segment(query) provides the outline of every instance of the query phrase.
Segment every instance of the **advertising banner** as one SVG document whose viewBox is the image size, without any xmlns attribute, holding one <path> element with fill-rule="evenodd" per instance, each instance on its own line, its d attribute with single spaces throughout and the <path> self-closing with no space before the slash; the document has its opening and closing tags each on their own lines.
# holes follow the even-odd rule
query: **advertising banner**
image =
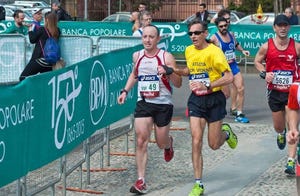
<svg viewBox="0 0 300 196">
<path fill-rule="evenodd" d="M 123 49 L 93 57 L 73 65 L 60 70 L 45 73 L 30 77 L 15 85 L 4 85 L 0 86 L 0 187 L 1 187 L 23 176 L 28 172 L 36 169 L 64 155 L 72 150 L 90 136 L 97 130 L 105 127 L 133 113 L 137 96 L 136 89 L 132 89 L 127 96 L 126 104 L 120 105 L 117 104 L 117 98 L 125 84 L 133 66 L 131 57 L 133 52 L 141 48 L 141 46 L 136 46 L 131 48 Z"/>
</svg>

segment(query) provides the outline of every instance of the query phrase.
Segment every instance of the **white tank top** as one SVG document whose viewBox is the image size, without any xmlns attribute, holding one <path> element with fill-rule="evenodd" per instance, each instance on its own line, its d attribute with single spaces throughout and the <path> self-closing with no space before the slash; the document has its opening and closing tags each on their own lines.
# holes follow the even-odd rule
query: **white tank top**
<svg viewBox="0 0 300 196">
<path fill-rule="evenodd" d="M 144 49 L 139 51 L 139 56 L 137 60 L 136 67 L 136 74 L 138 78 L 138 101 L 143 99 L 147 102 L 158 104 L 173 104 L 171 99 L 172 95 L 172 89 L 168 77 L 164 75 L 157 75 L 158 66 L 165 65 L 165 61 L 164 56 L 165 51 L 160 49 L 156 55 L 150 57 L 146 55 Z"/>
</svg>

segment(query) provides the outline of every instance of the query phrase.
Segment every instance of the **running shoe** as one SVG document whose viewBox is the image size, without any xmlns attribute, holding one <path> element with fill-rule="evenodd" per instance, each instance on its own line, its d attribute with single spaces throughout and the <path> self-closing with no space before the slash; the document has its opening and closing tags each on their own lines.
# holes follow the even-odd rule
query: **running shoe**
<svg viewBox="0 0 300 196">
<path fill-rule="evenodd" d="M 234 147 L 235 149 L 238 143 L 238 140 L 236 135 L 232 130 L 229 124 L 225 123 L 223 123 L 222 126 L 222 130 L 223 132 L 227 132 L 229 134 L 229 138 L 226 140 L 230 148 L 234 149 Z"/>
<path fill-rule="evenodd" d="M 236 116 L 235 121 L 238 122 L 245 123 L 249 123 L 249 119 L 247 117 L 246 118 L 244 114 L 240 114 Z"/>
<path fill-rule="evenodd" d="M 278 134 L 277 137 L 277 144 L 279 149 L 282 150 L 285 148 L 286 144 L 286 130 L 284 130 L 283 134 Z"/>
<path fill-rule="evenodd" d="M 199 196 L 204 194 L 204 189 L 203 185 L 199 185 L 198 183 L 195 183 L 193 187 L 191 193 L 190 191 L 189 196 Z"/>
<path fill-rule="evenodd" d="M 136 181 L 134 185 L 130 188 L 130 192 L 133 193 L 139 194 L 143 194 L 147 193 L 146 185 L 145 182 L 141 179 L 140 179 Z"/>
<path fill-rule="evenodd" d="M 295 160 L 288 160 L 287 164 L 286 165 L 285 173 L 288 175 L 295 175 Z"/>
<path fill-rule="evenodd" d="M 233 116 L 237 116 L 237 109 L 231 109 L 230 107 L 230 115 Z"/>
<path fill-rule="evenodd" d="M 170 140 L 170 148 L 168 149 L 164 149 L 164 158 L 166 162 L 167 162 L 171 161 L 174 155 L 173 144 L 173 140 L 172 136 L 169 136 Z"/>
</svg>

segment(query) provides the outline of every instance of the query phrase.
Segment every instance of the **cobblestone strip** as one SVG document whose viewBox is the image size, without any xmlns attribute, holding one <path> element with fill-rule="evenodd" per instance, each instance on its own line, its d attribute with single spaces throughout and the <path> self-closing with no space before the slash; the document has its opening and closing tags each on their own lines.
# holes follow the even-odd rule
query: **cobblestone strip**
<svg viewBox="0 0 300 196">
<path fill-rule="evenodd" d="M 175 155 L 173 161 L 166 163 L 163 157 L 163 151 L 158 148 L 155 143 L 150 143 L 148 152 L 149 156 L 146 172 L 146 179 L 149 190 L 148 196 L 163 196 L 172 191 L 176 186 L 190 183 L 193 176 L 193 172 L 191 160 L 191 138 L 189 128 L 189 123 L 185 120 L 173 121 L 172 127 L 176 127 L 181 129 L 171 131 L 174 141 L 174 145 Z M 105 172 L 92 172 L 91 177 L 91 184 L 87 186 L 86 181 L 85 173 L 83 173 L 83 188 L 87 190 L 105 192 L 101 195 L 117 196 L 121 196 L 131 195 L 129 189 L 136 179 L 136 173 L 135 158 L 132 156 L 111 156 L 110 160 L 112 164 L 108 168 L 123 168 L 127 169 L 123 171 Z M 295 178 L 288 178 L 283 174 L 282 167 L 285 163 L 285 157 L 273 165 L 254 182 L 246 186 L 237 196 L 256 195 L 296 195 Z M 220 162 L 230 158 L 234 152 L 226 144 L 216 151 L 211 150 L 207 144 L 207 138 L 205 135 L 203 148 L 204 162 L 204 170 L 207 172 L 213 172 L 214 167 Z M 231 123 L 231 126 L 241 140 L 251 137 L 261 137 L 273 131 L 272 126 L 268 125 L 246 124 Z M 119 137 L 111 142 L 111 152 L 122 152 L 125 137 Z M 72 187 L 76 188 L 80 187 L 79 180 L 79 170 L 71 174 L 67 179 L 68 187 Z M 91 168 L 99 168 L 100 153 L 95 153 L 91 159 Z M 130 131 L 129 138 L 129 153 L 134 153 L 134 134 Z M 67 191 L 67 196 L 77 196 L 96 195 L 82 192 Z M 6 192 L 0 192 L 0 196 L 14 195 L 11 190 Z M 52 194 L 49 189 L 37 195 L 45 196 Z M 61 196 L 61 190 L 56 186 L 56 195 Z M 72 158 L 76 159 L 76 153 L 74 153 Z"/>
</svg>

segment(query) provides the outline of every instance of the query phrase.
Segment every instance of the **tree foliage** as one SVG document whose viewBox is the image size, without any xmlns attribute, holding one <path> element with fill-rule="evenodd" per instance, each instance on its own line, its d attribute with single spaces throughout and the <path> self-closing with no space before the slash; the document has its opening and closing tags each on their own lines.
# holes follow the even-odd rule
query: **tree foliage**
<svg viewBox="0 0 300 196">
<path fill-rule="evenodd" d="M 138 10 L 138 7 L 140 3 L 143 3 L 147 5 L 147 10 L 154 13 L 155 11 L 159 11 L 161 6 L 162 6 L 162 4 L 163 0 L 155 0 L 151 1 L 137 0 L 131 0 L 131 5 L 132 3 L 133 10 Z"/>
<path fill-rule="evenodd" d="M 259 5 L 260 3 L 264 12 L 275 12 L 275 0 L 243 0 L 241 5 L 240 6 L 236 6 L 233 1 L 230 1 L 229 4 L 228 8 L 232 10 L 236 10 L 239 11 L 244 12 L 247 14 L 257 13 L 256 12 Z M 283 10 L 277 10 L 280 11 L 284 11 L 284 10 L 286 7 L 290 7 L 291 3 L 291 0 L 277 0 L 278 1 L 278 9 L 280 9 L 280 5 L 281 3 L 282 7 Z"/>
</svg>

